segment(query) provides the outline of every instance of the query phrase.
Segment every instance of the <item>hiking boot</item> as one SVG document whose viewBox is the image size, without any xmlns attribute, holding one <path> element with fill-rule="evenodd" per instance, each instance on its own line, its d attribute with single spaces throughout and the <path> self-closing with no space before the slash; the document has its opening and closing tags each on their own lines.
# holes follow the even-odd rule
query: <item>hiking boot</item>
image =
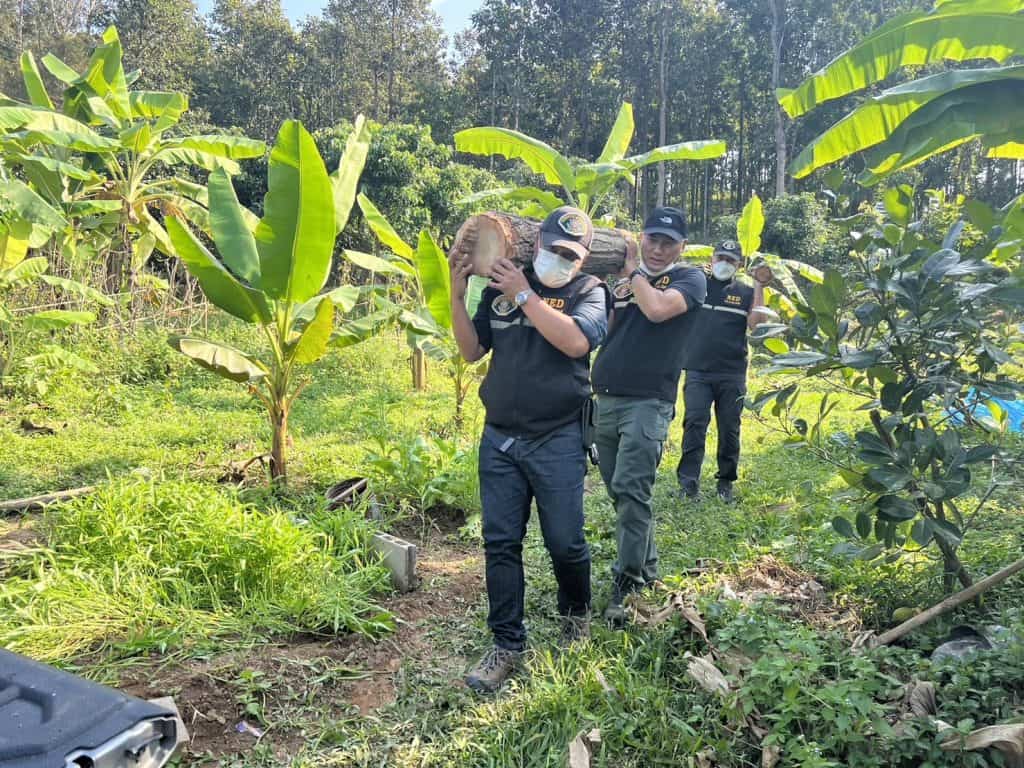
<svg viewBox="0 0 1024 768">
<path fill-rule="evenodd" d="M 613 628 L 619 629 L 624 627 L 627 624 L 628 616 L 626 608 L 624 604 L 624 595 L 620 589 L 614 588 L 608 604 L 604 611 L 603 616 L 606 623 Z"/>
<path fill-rule="evenodd" d="M 493 646 L 466 676 L 465 681 L 468 687 L 479 693 L 492 693 L 498 690 L 517 668 L 522 658 L 522 652 L 513 651 L 497 646 Z"/>
<path fill-rule="evenodd" d="M 685 501 L 696 501 L 699 497 L 699 485 L 695 482 L 683 482 L 679 491 L 678 492 L 679 499 Z"/>
<path fill-rule="evenodd" d="M 590 618 L 589 613 L 581 616 L 563 616 L 561 630 L 558 642 L 558 646 L 563 649 L 566 649 L 574 643 L 589 640 L 591 635 L 590 628 Z"/>
<path fill-rule="evenodd" d="M 723 503 L 730 504 L 734 503 L 736 499 L 733 490 L 732 483 L 727 481 L 719 481 L 717 487 L 717 493 L 718 497 Z"/>
</svg>

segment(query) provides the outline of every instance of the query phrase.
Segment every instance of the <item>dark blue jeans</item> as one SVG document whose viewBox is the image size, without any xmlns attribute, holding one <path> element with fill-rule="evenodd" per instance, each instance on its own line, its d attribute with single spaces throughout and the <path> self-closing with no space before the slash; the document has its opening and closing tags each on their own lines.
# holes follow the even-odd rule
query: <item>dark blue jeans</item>
<svg viewBox="0 0 1024 768">
<path fill-rule="evenodd" d="M 587 614 L 590 604 L 590 555 L 583 531 L 583 483 L 586 470 L 580 423 L 576 420 L 537 439 L 517 439 L 485 425 L 479 452 L 479 469 L 489 611 L 488 624 L 498 646 L 512 650 L 524 650 L 526 643 L 526 631 L 523 622 L 525 589 L 522 551 L 532 500 L 536 500 L 544 543 L 550 555 L 558 587 L 558 611 L 565 616 Z"/>
</svg>

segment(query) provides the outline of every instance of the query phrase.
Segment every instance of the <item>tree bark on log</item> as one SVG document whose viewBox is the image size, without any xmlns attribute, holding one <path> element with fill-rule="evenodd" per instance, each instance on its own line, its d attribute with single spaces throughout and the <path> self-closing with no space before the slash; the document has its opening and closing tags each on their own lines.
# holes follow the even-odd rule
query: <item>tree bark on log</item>
<svg viewBox="0 0 1024 768">
<path fill-rule="evenodd" d="M 540 222 L 500 212 L 489 212 L 469 217 L 456 234 L 453 250 L 468 255 L 474 265 L 473 274 L 489 278 L 494 263 L 501 258 L 507 258 L 520 265 L 530 264 L 533 258 L 540 226 Z M 582 268 L 583 272 L 601 277 L 619 273 L 625 261 L 626 239 L 622 230 L 595 228 L 590 253 Z"/>
<path fill-rule="evenodd" d="M 90 493 L 95 490 L 96 486 L 88 486 L 31 497 L 0 502 L 0 516 L 18 512 L 42 511 L 48 504 L 68 500 Z"/>
</svg>

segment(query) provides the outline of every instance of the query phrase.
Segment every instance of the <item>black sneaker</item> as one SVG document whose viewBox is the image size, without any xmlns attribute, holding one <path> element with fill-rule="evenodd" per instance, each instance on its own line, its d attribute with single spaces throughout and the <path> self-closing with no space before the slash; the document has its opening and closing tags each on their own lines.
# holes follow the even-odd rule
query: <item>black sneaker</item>
<svg viewBox="0 0 1024 768">
<path fill-rule="evenodd" d="M 522 653 L 495 646 L 488 651 L 465 677 L 465 684 L 478 693 L 495 693 L 515 671 L 522 659 Z"/>
<path fill-rule="evenodd" d="M 719 481 L 717 487 L 717 494 L 719 498 L 723 503 L 730 504 L 734 503 L 736 499 L 733 490 L 732 483 L 727 481 Z"/>
<path fill-rule="evenodd" d="M 591 635 L 590 626 L 590 613 L 582 616 L 563 616 L 561 630 L 558 642 L 558 646 L 563 650 L 568 648 L 575 643 L 588 641 Z"/>
<path fill-rule="evenodd" d="M 618 629 L 624 627 L 628 621 L 628 615 L 627 610 L 624 604 L 625 594 L 617 585 L 613 587 L 608 604 L 605 609 L 603 615 L 604 620 L 610 627 Z"/>
</svg>

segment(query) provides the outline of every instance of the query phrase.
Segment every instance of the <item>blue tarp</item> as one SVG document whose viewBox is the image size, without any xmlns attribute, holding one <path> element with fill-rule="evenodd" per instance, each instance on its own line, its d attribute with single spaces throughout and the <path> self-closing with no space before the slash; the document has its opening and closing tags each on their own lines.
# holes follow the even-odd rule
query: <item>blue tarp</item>
<svg viewBox="0 0 1024 768">
<path fill-rule="evenodd" d="M 967 403 L 972 405 L 978 403 L 973 409 L 973 418 L 977 420 L 993 420 L 993 414 L 985 403 L 993 403 L 1007 415 L 1008 429 L 1013 432 L 1024 432 L 1024 402 L 1017 400 L 1008 400 L 979 393 L 972 388 L 968 391 Z M 952 415 L 952 421 L 961 424 L 964 420 L 962 414 L 957 413 Z"/>
</svg>

